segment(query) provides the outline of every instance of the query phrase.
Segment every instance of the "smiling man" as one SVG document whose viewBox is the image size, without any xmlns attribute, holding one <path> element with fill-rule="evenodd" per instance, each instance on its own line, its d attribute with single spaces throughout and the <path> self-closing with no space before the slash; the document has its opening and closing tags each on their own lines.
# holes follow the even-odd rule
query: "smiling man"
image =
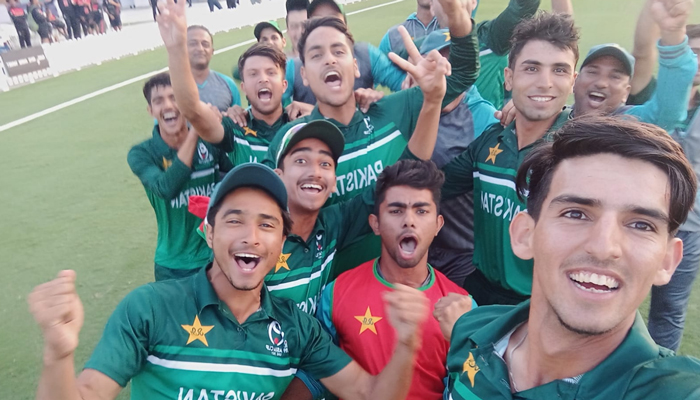
<svg viewBox="0 0 700 400">
<path fill-rule="evenodd" d="M 515 256 L 511 250 L 508 228 L 513 217 L 527 206 L 518 197 L 514 189 L 515 172 L 525 156 L 546 134 L 562 125 L 567 119 L 569 111 L 562 111 L 571 92 L 576 75 L 575 68 L 578 58 L 578 32 L 570 15 L 541 13 L 531 19 L 523 21 L 515 28 L 512 47 L 509 54 L 509 66 L 505 71 L 506 89 L 511 90 L 517 116 L 514 122 L 505 127 L 497 123 L 490 126 L 462 153 L 443 167 L 446 176 L 443 188 L 443 198 L 448 200 L 472 191 L 474 195 L 474 251 L 473 264 L 477 269 L 466 277 L 464 286 L 480 305 L 495 304 L 516 304 L 526 299 L 530 294 L 532 278 L 532 263 Z"/>
<path fill-rule="evenodd" d="M 686 23 L 692 11 L 692 2 L 681 0 L 654 0 L 650 8 L 651 16 L 660 29 L 660 39 L 657 46 L 659 56 L 657 88 L 647 103 L 636 106 L 625 106 L 631 89 L 631 79 L 634 69 L 634 59 L 626 50 L 615 44 L 606 44 L 593 47 L 582 63 L 574 88 L 575 103 L 572 107 L 572 117 L 593 113 L 618 115 L 622 114 L 634 116 L 641 121 L 651 123 L 670 131 L 686 119 L 688 102 L 693 79 L 697 71 L 697 57 L 690 48 L 686 34 Z"/>
<path fill-rule="evenodd" d="M 194 129 L 188 130 L 186 118 L 178 109 L 169 74 L 162 73 L 149 78 L 142 91 L 148 103 L 148 113 L 157 120 L 151 138 L 133 147 L 128 153 L 127 160 L 132 171 L 140 180 L 144 187 L 150 203 L 155 212 L 158 229 L 158 236 L 155 254 L 155 279 L 160 280 L 186 276 L 194 273 L 209 261 L 211 252 L 194 231 L 201 221 L 188 212 L 188 199 L 190 195 L 210 195 L 215 184 L 219 179 L 219 171 L 229 171 L 231 165 L 224 152 L 220 151 L 210 144 L 201 140 Z"/>
<path fill-rule="evenodd" d="M 213 261 L 194 276 L 154 283 L 139 287 L 124 298 L 110 318 L 100 341 L 85 368 L 76 380 L 74 357 L 83 320 L 83 308 L 76 291 L 75 271 L 61 271 L 56 279 L 37 287 L 29 296 L 30 309 L 41 328 L 45 342 L 44 365 L 36 399 L 114 400 L 130 380 L 132 399 L 196 399 L 228 398 L 277 400 L 290 382 L 295 371 L 302 368 L 325 384 L 333 393 L 344 398 L 404 400 L 412 374 L 412 365 L 419 346 L 419 328 L 428 315 L 427 299 L 420 291 L 401 285 L 383 298 L 390 314 L 389 321 L 397 332 L 398 343 L 391 361 L 379 375 L 371 376 L 334 344 L 315 318 L 300 311 L 292 302 L 271 296 L 263 283 L 264 278 L 276 264 L 291 223 L 286 207 L 287 195 L 284 185 L 274 171 L 260 164 L 248 163 L 237 167 L 227 174 L 215 191 L 207 213 L 206 243 L 213 249 Z"/>
<path fill-rule="evenodd" d="M 516 306 L 481 307 L 462 316 L 454 327 L 448 362 L 450 395 L 454 400 L 543 399 L 696 399 L 700 394 L 700 362 L 694 358 L 676 356 L 670 351 L 654 344 L 637 310 L 652 286 L 667 284 L 682 257 L 683 242 L 674 236 L 694 202 L 697 186 L 695 175 L 680 146 L 658 127 L 622 119 L 593 116 L 568 122 L 554 137 L 553 143 L 545 143 L 527 156 L 518 172 L 517 187 L 520 194 L 528 193 L 528 211 L 517 214 L 510 227 L 512 247 L 515 254 L 524 259 L 534 259 L 534 275 L 531 300 Z"/>
</svg>

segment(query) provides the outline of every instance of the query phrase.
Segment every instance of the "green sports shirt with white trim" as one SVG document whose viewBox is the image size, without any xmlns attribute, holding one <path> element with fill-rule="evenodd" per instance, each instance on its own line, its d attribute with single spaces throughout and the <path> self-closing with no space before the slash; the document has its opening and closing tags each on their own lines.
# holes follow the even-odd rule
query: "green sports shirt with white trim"
<svg viewBox="0 0 700 400">
<path fill-rule="evenodd" d="M 261 120 L 254 118 L 250 109 L 246 113 L 247 126 L 242 128 L 226 116 L 222 118 L 222 125 L 224 128 L 224 139 L 216 146 L 226 152 L 231 162 L 234 166 L 249 162 L 262 162 L 267 152 L 271 141 L 282 126 L 290 121 L 285 111 L 280 118 L 271 126 Z"/>
<path fill-rule="evenodd" d="M 542 139 L 519 150 L 515 130 L 515 121 L 505 128 L 499 124 L 494 124 L 471 143 L 465 151 L 443 167 L 445 178 L 442 193 L 444 199 L 452 198 L 473 190 L 474 202 L 474 250 L 473 263 L 486 277 L 489 281 L 504 288 L 526 296 L 530 295 L 533 277 L 532 272 L 533 264 L 532 260 L 522 260 L 512 252 L 509 233 L 510 222 L 517 213 L 526 210 L 526 204 L 519 199 L 515 189 L 515 178 L 518 169 L 524 158 Z M 567 121 L 570 109 L 561 112 L 550 128 L 550 132 L 556 130 Z"/>
<path fill-rule="evenodd" d="M 336 169 L 337 191 L 331 198 L 329 204 L 354 197 L 364 188 L 370 186 L 385 167 L 396 162 L 403 152 L 415 128 L 423 103 L 423 94 L 418 86 L 385 97 L 370 106 L 366 114 L 357 109 L 349 124 L 345 125 L 333 119 L 328 120 L 339 127 L 345 138 L 345 147 Z M 447 79 L 447 91 L 442 104 L 448 104 L 468 89 L 477 78 L 479 69 L 476 34 L 458 38 L 453 36 L 450 57 L 453 72 Z M 325 118 L 316 106 L 310 115 L 296 120 L 282 127 L 270 144 L 270 149 L 263 163 L 275 169 L 278 153 L 285 134 L 296 124 Z"/>
<path fill-rule="evenodd" d="M 271 296 L 263 285 L 260 308 L 241 324 L 216 294 L 206 275 L 211 266 L 190 277 L 151 283 L 135 289 L 122 300 L 108 321 L 102 337 L 85 367 L 102 372 L 123 387 L 131 380 L 131 399 L 172 400 L 278 400 L 299 368 L 318 379 L 328 377 L 337 373 L 352 361 L 348 355 L 338 348 L 316 319 L 300 311 L 292 302 Z"/>
</svg>

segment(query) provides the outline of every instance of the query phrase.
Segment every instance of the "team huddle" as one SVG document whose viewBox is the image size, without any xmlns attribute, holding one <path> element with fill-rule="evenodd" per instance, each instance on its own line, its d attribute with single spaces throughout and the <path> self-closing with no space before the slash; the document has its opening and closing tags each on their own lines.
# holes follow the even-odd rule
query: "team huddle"
<svg viewBox="0 0 700 400">
<path fill-rule="evenodd" d="M 74 357 L 84 317 L 74 271 L 66 270 L 29 294 L 30 309 L 44 336 L 44 358 L 37 399 L 114 399 L 129 382 L 133 399 L 215 400 L 378 399 L 700 399 L 700 360 L 675 354 L 680 345 L 690 290 L 700 265 L 700 208 L 696 190 L 700 158 L 699 25 L 688 25 L 693 0 L 647 0 L 638 20 L 633 55 L 615 43 L 594 46 L 579 65 L 578 34 L 570 0 L 552 0 L 552 12 L 538 11 L 541 0 L 512 0 L 496 19 L 475 23 L 478 0 L 417 0 L 417 11 L 386 33 L 378 47 L 354 41 L 342 6 L 333 0 L 287 0 L 287 39 L 275 21 L 261 21 L 253 31 L 258 42 L 246 50 L 232 69 L 249 106 L 244 109 L 234 80 L 208 68 L 215 44 L 206 26 L 187 26 L 185 1 L 159 4 L 158 26 L 168 54 L 169 72 L 150 77 L 142 89 L 154 122 L 151 138 L 133 147 L 126 160 L 144 187 L 159 224 L 153 282 L 133 290 L 117 306 L 87 364 L 76 378 Z M 652 290 L 648 328 L 637 309 Z"/>
</svg>

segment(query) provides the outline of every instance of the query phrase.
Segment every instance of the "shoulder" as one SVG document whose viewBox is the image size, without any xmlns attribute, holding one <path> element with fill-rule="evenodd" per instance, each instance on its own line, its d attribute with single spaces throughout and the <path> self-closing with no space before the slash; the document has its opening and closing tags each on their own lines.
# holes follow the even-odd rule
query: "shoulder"
<svg viewBox="0 0 700 400">
<path fill-rule="evenodd" d="M 505 314 L 512 311 L 517 306 L 494 305 L 478 307 L 462 315 L 455 324 L 452 337 L 452 343 L 463 343 L 471 337 L 475 333 Z"/>
<path fill-rule="evenodd" d="M 441 292 L 445 294 L 452 293 L 456 293 L 464 295 L 468 294 L 466 290 L 452 281 L 439 271 L 434 268 L 433 269 L 435 276 L 435 284 L 439 287 Z"/>
<path fill-rule="evenodd" d="M 692 357 L 674 355 L 670 350 L 661 348 L 659 358 L 642 364 L 636 368 L 628 387 L 627 393 L 638 393 L 634 398 L 655 398 L 662 395 L 669 399 L 700 399 L 700 360 Z"/>
<path fill-rule="evenodd" d="M 373 259 L 340 274 L 336 279 L 336 283 L 340 279 L 342 282 L 341 287 L 345 282 L 354 280 L 360 278 L 365 279 L 369 276 L 373 274 L 374 266 L 375 259 Z"/>
<path fill-rule="evenodd" d="M 154 153 L 155 151 L 153 145 L 154 138 L 150 138 L 139 143 L 131 147 L 128 153 L 127 158 L 128 160 L 139 159 Z"/>
<path fill-rule="evenodd" d="M 227 84 L 235 86 L 235 84 L 234 80 L 230 77 L 217 71 L 213 71 L 212 69 L 213 74 L 218 78 L 226 82 Z"/>
</svg>

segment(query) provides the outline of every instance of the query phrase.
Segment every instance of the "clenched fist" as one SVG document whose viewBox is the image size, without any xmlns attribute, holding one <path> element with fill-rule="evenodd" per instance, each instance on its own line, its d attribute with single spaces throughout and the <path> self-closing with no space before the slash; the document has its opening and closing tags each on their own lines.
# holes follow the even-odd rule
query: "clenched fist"
<svg viewBox="0 0 700 400">
<path fill-rule="evenodd" d="M 60 272 L 54 280 L 35 287 L 28 297 L 30 311 L 41 329 L 44 339 L 44 362 L 47 364 L 71 355 L 77 347 L 81 328 L 84 320 L 83 306 L 77 294 L 75 286 L 76 273 L 71 270 L 65 270 Z"/>
<path fill-rule="evenodd" d="M 420 330 L 423 323 L 427 318 L 429 313 L 429 300 L 424 293 L 416 289 L 400 284 L 396 284 L 393 291 L 388 291 L 383 293 L 383 298 L 387 315 L 390 323 L 395 328 L 399 342 L 416 349 L 420 346 Z"/>
<path fill-rule="evenodd" d="M 450 293 L 437 301 L 434 308 L 433 315 L 438 322 L 444 337 L 448 341 L 450 341 L 453 328 L 457 320 L 465 313 L 471 310 L 472 306 L 472 297 L 455 293 Z"/>
</svg>

